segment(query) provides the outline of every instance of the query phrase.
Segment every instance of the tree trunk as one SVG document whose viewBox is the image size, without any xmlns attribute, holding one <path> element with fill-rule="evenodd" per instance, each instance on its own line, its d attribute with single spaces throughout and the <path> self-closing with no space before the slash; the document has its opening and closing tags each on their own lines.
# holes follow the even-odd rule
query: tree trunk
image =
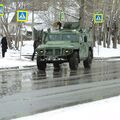
<svg viewBox="0 0 120 120">
<path fill-rule="evenodd" d="M 118 39 L 118 44 L 120 44 L 120 32 L 119 32 L 117 37 Z"/>
<path fill-rule="evenodd" d="M 82 28 L 86 27 L 84 25 L 84 2 L 86 1 L 82 0 L 81 1 L 80 14 L 79 12 L 80 16 L 79 15 L 80 23 L 80 27 Z"/>
<path fill-rule="evenodd" d="M 110 39 L 111 33 L 109 32 L 111 31 L 107 32 L 107 48 L 110 48 Z"/>
<path fill-rule="evenodd" d="M 103 39 L 103 47 L 106 47 L 106 32 L 104 32 L 102 33 Z"/>
<path fill-rule="evenodd" d="M 116 50 L 117 46 L 117 39 L 116 32 L 114 36 L 112 36 L 113 48 L 115 48 Z"/>
</svg>

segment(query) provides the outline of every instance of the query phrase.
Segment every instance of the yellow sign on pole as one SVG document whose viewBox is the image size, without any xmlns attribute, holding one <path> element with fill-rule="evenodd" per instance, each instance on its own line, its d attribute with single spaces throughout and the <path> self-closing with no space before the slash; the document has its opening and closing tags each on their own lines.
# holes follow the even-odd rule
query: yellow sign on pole
<svg viewBox="0 0 120 120">
<path fill-rule="evenodd" d="M 28 20 L 28 11 L 26 10 L 18 10 L 17 13 L 17 22 L 27 22 Z"/>
<path fill-rule="evenodd" d="M 104 18 L 103 14 L 97 13 L 96 14 L 95 13 L 93 17 L 94 19 L 94 23 L 103 23 L 104 22 Z"/>
<path fill-rule="evenodd" d="M 0 16 L 4 16 L 4 5 L 2 4 L 0 4 Z"/>
</svg>

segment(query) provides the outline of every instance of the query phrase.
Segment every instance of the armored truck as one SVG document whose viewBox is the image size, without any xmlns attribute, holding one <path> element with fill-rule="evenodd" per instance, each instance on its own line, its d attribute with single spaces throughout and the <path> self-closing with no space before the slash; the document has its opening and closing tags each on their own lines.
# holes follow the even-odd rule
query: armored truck
<svg viewBox="0 0 120 120">
<path fill-rule="evenodd" d="M 49 63 L 53 63 L 54 69 L 60 69 L 60 64 L 65 63 L 63 62 L 68 62 L 71 70 L 77 70 L 78 66 L 81 61 L 83 61 L 84 68 L 90 68 L 92 63 L 93 55 L 93 51 L 92 38 L 90 30 L 80 29 L 79 28 L 78 23 L 68 23 L 64 25 L 63 29 L 61 29 L 57 31 L 50 31 L 44 32 L 42 43 L 42 44 L 38 46 L 36 50 L 37 54 L 37 68 L 40 70 L 45 70 L 46 68 L 46 64 Z"/>
</svg>

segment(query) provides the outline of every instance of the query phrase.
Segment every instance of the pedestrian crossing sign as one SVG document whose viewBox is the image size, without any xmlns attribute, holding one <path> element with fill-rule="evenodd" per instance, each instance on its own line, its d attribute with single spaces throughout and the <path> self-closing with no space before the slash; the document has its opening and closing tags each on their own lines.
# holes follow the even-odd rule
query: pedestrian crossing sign
<svg viewBox="0 0 120 120">
<path fill-rule="evenodd" d="M 0 4 L 0 16 L 3 16 L 4 14 L 4 5 L 2 4 Z"/>
<path fill-rule="evenodd" d="M 104 21 L 103 14 L 94 14 L 94 23 L 103 23 Z"/>
<path fill-rule="evenodd" d="M 28 11 L 24 10 L 18 10 L 17 13 L 17 22 L 27 22 L 28 20 Z"/>
</svg>

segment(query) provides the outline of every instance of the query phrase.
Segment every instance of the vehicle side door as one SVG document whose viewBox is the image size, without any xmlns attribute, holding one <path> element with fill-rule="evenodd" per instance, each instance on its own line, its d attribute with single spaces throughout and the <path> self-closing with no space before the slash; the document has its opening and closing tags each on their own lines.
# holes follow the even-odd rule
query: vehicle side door
<svg viewBox="0 0 120 120">
<path fill-rule="evenodd" d="M 79 46 L 79 52 L 80 60 L 83 60 L 84 58 L 84 43 L 83 36 L 81 34 L 79 37 L 79 44 L 80 48 Z"/>
<path fill-rule="evenodd" d="M 88 52 L 89 48 L 88 43 L 88 36 L 86 35 L 83 36 L 84 44 L 83 42 L 84 46 L 84 58 L 88 57 Z"/>
<path fill-rule="evenodd" d="M 87 40 L 88 42 L 87 38 L 88 39 L 86 35 L 85 34 L 81 34 L 83 35 L 80 35 L 80 43 L 79 41 L 80 47 L 79 49 L 80 53 L 79 51 L 80 55 L 80 59 L 82 60 L 88 56 L 88 52 L 87 54 L 88 50 L 88 45 Z"/>
</svg>

